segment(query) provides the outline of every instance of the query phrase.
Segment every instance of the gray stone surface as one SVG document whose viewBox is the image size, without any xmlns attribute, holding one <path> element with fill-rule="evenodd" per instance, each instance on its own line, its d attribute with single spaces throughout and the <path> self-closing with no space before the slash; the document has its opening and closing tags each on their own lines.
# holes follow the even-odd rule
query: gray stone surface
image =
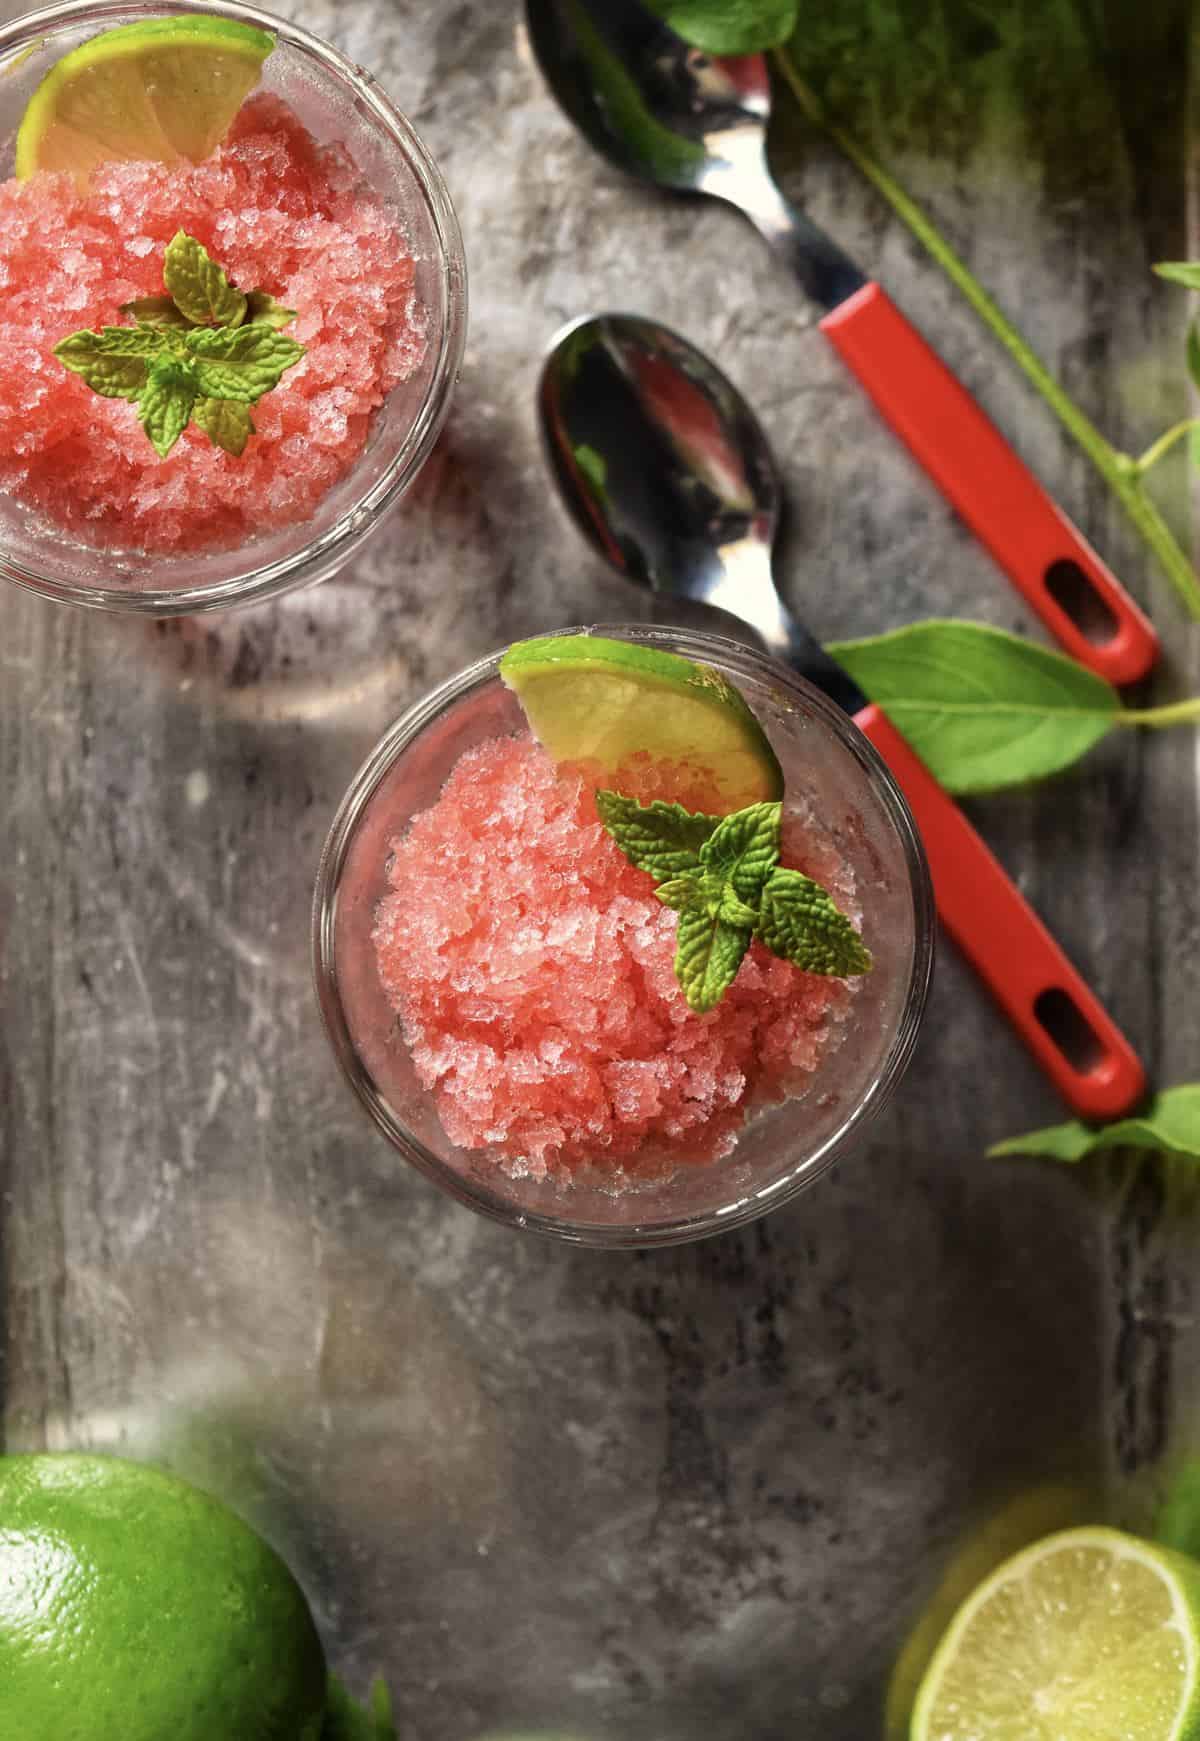
<svg viewBox="0 0 1200 1741">
<path fill-rule="evenodd" d="M 982 1161 L 987 1141 L 1060 1116 L 1055 1100 L 950 948 L 943 950 L 928 1025 L 907 1083 L 865 1150 L 791 1207 L 745 1233 L 658 1255 L 599 1255 L 525 1240 L 468 1215 L 398 1168 L 345 1093 L 319 1031 L 307 970 L 308 901 L 320 843 L 341 791 L 382 728 L 428 684 L 507 639 L 568 622 L 639 617 L 645 604 L 587 556 L 546 488 L 530 399 L 539 351 L 561 321 L 592 308 L 626 306 L 663 317 L 718 354 L 758 407 L 782 460 L 794 513 L 781 571 L 787 591 L 829 638 L 950 611 L 1030 629 L 1016 598 L 843 377 L 788 280 L 729 211 L 668 202 L 616 179 L 573 136 L 539 83 L 512 2 L 287 6 L 377 72 L 441 160 L 464 223 L 474 301 L 467 361 L 448 433 L 409 502 L 348 574 L 256 613 L 158 625 L 74 613 L 8 590 L 0 601 L 0 879 L 3 1423 L 8 1448 L 98 1446 L 162 1458 L 234 1501 L 283 1547 L 310 1589 L 335 1662 L 359 1688 L 376 1669 L 392 1678 L 406 1735 L 460 1741 L 506 1729 L 609 1741 L 872 1736 L 898 1649 L 965 1540 L 1024 1491 L 1015 1536 L 1079 1511 L 1143 1521 L 1169 1461 L 1185 1450 L 1195 1402 L 1194 1213 L 1167 1215 L 1161 1174 L 1121 1166 L 1078 1174 Z M 1198 1075 L 1197 742 L 1185 733 L 1115 740 L 1054 786 L 977 805 L 980 825 L 1165 1083 Z M 1126 165 L 1086 201 L 1052 196 L 1034 173 L 982 153 L 952 167 L 898 164 L 1101 426 L 1136 449 L 1182 410 L 1182 299 L 1155 289 L 1145 263 L 1185 247 L 1183 167 L 1138 205 Z M 788 155 L 789 188 L 890 286 L 1156 616 L 1170 649 L 1156 695 L 1200 685 L 1200 645 L 1080 456 L 937 274 L 853 173 L 819 147 Z M 1177 526 L 1187 518 L 1182 467 L 1167 479 Z"/>
</svg>

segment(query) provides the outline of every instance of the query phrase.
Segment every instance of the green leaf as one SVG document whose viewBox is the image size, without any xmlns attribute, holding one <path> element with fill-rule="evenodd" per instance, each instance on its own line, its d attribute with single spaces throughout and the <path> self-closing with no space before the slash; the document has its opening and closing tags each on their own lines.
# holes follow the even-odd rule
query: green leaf
<svg viewBox="0 0 1200 1741">
<path fill-rule="evenodd" d="M 830 644 L 828 649 L 874 702 L 878 702 L 947 790 L 959 794 L 989 792 L 1042 777 L 1068 767 L 1108 733 L 1121 713 L 1120 698 L 1111 686 L 1072 660 L 1020 638 L 980 624 L 951 620 L 929 620 L 876 638 Z"/>
<path fill-rule="evenodd" d="M 239 402 L 221 399 L 197 398 L 192 413 L 192 419 L 213 444 L 238 458 L 244 452 L 249 436 L 256 431 L 248 406 Z"/>
<path fill-rule="evenodd" d="M 719 886 L 719 895 L 715 904 L 717 915 L 724 923 L 739 929 L 753 930 L 758 921 L 759 915 L 757 906 L 749 905 L 740 899 L 731 884 L 722 881 Z"/>
<path fill-rule="evenodd" d="M 758 938 L 775 954 L 809 973 L 839 977 L 858 976 L 871 970 L 872 958 L 850 920 L 841 913 L 826 890 L 812 879 L 793 869 L 777 870 L 763 889 L 757 930 Z"/>
<path fill-rule="evenodd" d="M 991 1146 L 986 1152 L 989 1157 L 1024 1155 L 1045 1157 L 1073 1163 L 1094 1152 L 1117 1147 L 1166 1152 L 1200 1159 L 1200 1084 L 1189 1084 L 1166 1090 L 1152 1098 L 1141 1114 L 1098 1128 L 1074 1120 L 1006 1140 Z"/>
<path fill-rule="evenodd" d="M 247 308 L 246 325 L 266 325 L 276 330 L 282 329 L 296 318 L 296 311 L 282 307 L 269 293 L 262 291 L 251 291 L 246 298 Z"/>
<path fill-rule="evenodd" d="M 647 806 L 613 791 L 598 790 L 595 795 L 596 807 L 602 823 L 630 862 L 662 882 L 699 867 L 701 847 L 718 826 L 719 818 L 689 813 L 681 805 L 655 800 Z"/>
<path fill-rule="evenodd" d="M 164 348 L 160 335 L 138 327 L 113 327 L 99 332 L 81 331 L 64 338 L 54 348 L 54 355 L 67 369 L 81 377 L 92 390 L 105 397 L 137 400 L 146 382 L 149 363 L 162 356 Z"/>
<path fill-rule="evenodd" d="M 1196 468 L 1200 470 L 1200 425 L 1190 431 L 1188 441 L 1189 454 L 1191 462 Z"/>
<path fill-rule="evenodd" d="M 704 166 L 705 150 L 698 140 L 688 139 L 656 120 L 638 83 L 597 28 L 583 0 L 563 0 L 591 81 L 615 128 L 658 179 L 691 185 Z"/>
<path fill-rule="evenodd" d="M 602 502 L 606 499 L 607 464 L 602 454 L 592 446 L 582 443 L 574 446 L 572 452 L 576 467 L 586 480 L 597 499 Z"/>
<path fill-rule="evenodd" d="M 697 1013 L 704 1013 L 714 1008 L 735 977 L 752 937 L 750 928 L 732 926 L 710 912 L 705 904 L 698 903 L 682 910 L 679 915 L 674 970 L 690 1008 Z"/>
<path fill-rule="evenodd" d="M 1192 289 L 1200 290 L 1200 262 L 1167 262 L 1153 265 L 1153 269 L 1156 274 L 1165 279 Z"/>
<path fill-rule="evenodd" d="M 1195 384 L 1200 387 L 1200 329 L 1195 321 L 1189 328 L 1187 339 L 1187 359 L 1189 371 Z"/>
<path fill-rule="evenodd" d="M 684 39 L 714 56 L 732 56 L 754 53 L 784 43 L 796 27 L 798 0 L 646 0 L 648 7 Z"/>
<path fill-rule="evenodd" d="M 703 877 L 699 871 L 688 871 L 660 883 L 654 891 L 656 897 L 662 904 L 678 911 L 703 899 Z"/>
<path fill-rule="evenodd" d="M 143 427 L 160 457 L 166 457 L 187 426 L 197 394 L 196 382 L 189 368 L 172 359 L 164 359 L 153 366 L 139 400 L 139 417 Z"/>
<path fill-rule="evenodd" d="M 193 324 L 180 310 L 170 295 L 144 297 L 119 306 L 119 312 L 133 316 L 141 325 L 156 328 L 187 329 Z"/>
<path fill-rule="evenodd" d="M 702 847 L 699 855 L 701 863 L 728 883 L 740 899 L 756 908 L 763 888 L 779 861 L 782 804 L 768 801 L 747 807 L 722 819 Z"/>
<path fill-rule="evenodd" d="M 165 251 L 163 275 L 165 287 L 183 315 L 191 322 L 219 327 L 238 327 L 246 316 L 246 297 L 231 285 L 225 273 L 197 240 L 179 230 Z"/>
<path fill-rule="evenodd" d="M 372 1683 L 367 1706 L 362 1706 L 351 1697 L 339 1679 L 331 1674 L 328 1678 L 325 1715 L 321 1733 L 321 1741 L 397 1741 L 390 1693 L 385 1682 L 379 1677 Z"/>
<path fill-rule="evenodd" d="M 302 345 L 262 324 L 236 328 L 194 328 L 183 336 L 191 357 L 199 389 L 205 397 L 253 403 L 277 385 L 283 373 L 299 361 L 305 353 Z"/>
</svg>

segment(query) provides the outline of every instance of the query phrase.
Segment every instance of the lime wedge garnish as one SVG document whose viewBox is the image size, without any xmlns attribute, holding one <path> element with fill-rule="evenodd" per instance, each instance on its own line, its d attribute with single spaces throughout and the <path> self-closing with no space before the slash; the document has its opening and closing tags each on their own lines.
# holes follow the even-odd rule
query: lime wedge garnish
<svg viewBox="0 0 1200 1741">
<path fill-rule="evenodd" d="M 1084 1527 L 1050 1536 L 1001 1565 L 956 1614 L 922 1683 L 912 1718 L 911 1741 L 1176 1741 L 1194 1741 L 1200 1732 L 1200 1563 L 1109 1529 Z"/>
<path fill-rule="evenodd" d="M 737 689 L 718 671 L 674 654 L 637 644 L 582 634 L 517 642 L 500 661 L 500 677 L 518 696 L 534 735 L 557 762 L 591 762 L 613 772 L 635 755 L 692 764 L 709 772 L 731 808 L 781 797 L 784 775 L 762 727 Z"/>
<path fill-rule="evenodd" d="M 118 27 L 94 37 L 56 63 L 31 97 L 16 138 L 15 171 L 21 180 L 42 169 L 71 173 L 82 186 L 97 165 L 118 160 L 158 161 L 172 165 L 184 159 L 201 162 L 220 144 L 243 101 L 258 82 L 262 65 L 274 46 L 273 36 L 245 24 L 201 15 L 181 15 Z"/>
</svg>

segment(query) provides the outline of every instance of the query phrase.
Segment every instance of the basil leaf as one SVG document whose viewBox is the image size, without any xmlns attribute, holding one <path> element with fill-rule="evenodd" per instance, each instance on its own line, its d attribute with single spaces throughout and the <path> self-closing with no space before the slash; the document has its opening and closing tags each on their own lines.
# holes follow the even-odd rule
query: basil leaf
<svg viewBox="0 0 1200 1741">
<path fill-rule="evenodd" d="M 720 819 L 687 812 L 681 805 L 658 800 L 644 806 L 636 800 L 612 791 L 600 790 L 595 793 L 596 807 L 602 823 L 630 862 L 659 881 L 675 878 L 700 866 L 700 848 L 717 827 Z"/>
<path fill-rule="evenodd" d="M 850 920 L 841 913 L 826 890 L 814 880 L 792 869 L 777 870 L 763 889 L 756 935 L 773 953 L 811 974 L 850 978 L 870 971 L 873 959 Z"/>
<path fill-rule="evenodd" d="M 160 457 L 166 457 L 186 427 L 197 395 L 195 380 L 187 366 L 170 359 L 164 359 L 153 366 L 139 400 L 139 417 L 143 427 Z"/>
<path fill-rule="evenodd" d="M 245 296 L 231 285 L 223 269 L 211 259 L 203 245 L 182 231 L 178 231 L 165 251 L 163 275 L 165 287 L 180 311 L 189 321 L 220 327 L 238 327 L 244 319 L 247 305 Z"/>
<path fill-rule="evenodd" d="M 248 405 L 235 401 L 198 397 L 192 412 L 192 419 L 213 444 L 238 458 L 243 453 L 249 437 L 255 430 Z"/>
<path fill-rule="evenodd" d="M 1153 1097 L 1142 1113 L 1096 1129 L 1074 1120 L 993 1144 L 986 1152 L 989 1157 L 1020 1155 L 1045 1157 L 1073 1163 L 1099 1150 L 1126 1147 L 1177 1154 L 1200 1159 L 1200 1084 L 1189 1084 L 1166 1090 Z"/>
<path fill-rule="evenodd" d="M 674 971 L 690 1008 L 697 1013 L 704 1013 L 714 1008 L 735 977 L 752 937 L 749 928 L 732 926 L 710 912 L 705 904 L 697 903 L 682 910 L 679 915 Z"/>
<path fill-rule="evenodd" d="M 1153 265 L 1153 271 L 1162 278 L 1189 288 L 1200 290 L 1200 262 L 1167 262 Z"/>
<path fill-rule="evenodd" d="M 305 353 L 302 345 L 264 325 L 251 325 L 238 328 L 193 328 L 183 336 L 191 358 L 200 392 L 206 397 L 253 403 L 277 385 L 283 373 L 300 361 Z"/>
<path fill-rule="evenodd" d="M 786 41 L 796 27 L 798 0 L 645 0 L 647 7 L 687 41 L 714 56 L 733 56 L 756 53 Z"/>
<path fill-rule="evenodd" d="M 1120 696 L 1109 684 L 1072 660 L 1020 638 L 983 625 L 953 620 L 929 620 L 876 638 L 829 644 L 828 649 L 874 702 L 879 703 L 947 790 L 960 794 L 989 792 L 1039 778 L 1068 767 L 1105 736 L 1121 714 Z"/>
<path fill-rule="evenodd" d="M 780 851 L 781 803 L 768 801 L 749 806 L 723 818 L 700 849 L 699 857 L 702 864 L 728 884 L 742 901 L 756 907 L 763 888 L 778 863 Z"/>
</svg>

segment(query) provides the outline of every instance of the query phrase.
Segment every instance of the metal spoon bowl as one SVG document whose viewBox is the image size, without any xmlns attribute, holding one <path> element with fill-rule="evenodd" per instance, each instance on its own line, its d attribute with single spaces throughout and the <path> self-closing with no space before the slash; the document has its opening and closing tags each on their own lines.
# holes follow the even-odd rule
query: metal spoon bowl
<svg viewBox="0 0 1200 1741">
<path fill-rule="evenodd" d="M 538 407 L 549 462 L 571 516 L 594 549 L 623 575 L 652 589 L 721 609 L 752 628 L 768 649 L 853 713 L 865 704 L 860 690 L 789 611 L 777 592 L 771 559 L 784 504 L 781 481 L 765 433 L 736 386 L 683 337 L 656 322 L 629 314 L 606 314 L 573 322 L 554 339 L 539 380 Z"/>
</svg>

